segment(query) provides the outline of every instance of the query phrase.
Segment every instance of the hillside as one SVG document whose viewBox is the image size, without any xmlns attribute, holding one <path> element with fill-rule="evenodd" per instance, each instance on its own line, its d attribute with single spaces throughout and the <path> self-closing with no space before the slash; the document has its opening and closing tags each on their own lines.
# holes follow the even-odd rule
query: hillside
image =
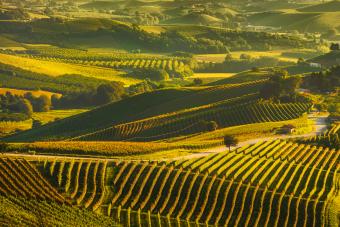
<svg viewBox="0 0 340 227">
<path fill-rule="evenodd" d="M 179 136 L 190 135 L 214 130 L 213 127 L 220 128 L 233 127 L 231 126 L 250 124 L 264 122 L 272 122 L 285 121 L 298 118 L 308 111 L 310 105 L 301 103 L 291 104 L 274 105 L 258 104 L 252 100 L 257 97 L 252 95 L 243 99 L 227 100 L 223 103 L 186 111 L 181 113 L 175 113 L 148 119 L 143 119 L 139 121 L 120 125 L 73 139 L 73 140 L 90 141 L 110 141 L 114 140 L 133 141 L 154 141 L 171 138 Z M 209 122 L 215 122 L 216 126 L 209 125 Z"/>
<path fill-rule="evenodd" d="M 300 11 L 303 12 L 336 12 L 340 11 L 340 1 L 336 0 L 332 1 L 331 1 L 320 4 L 309 6 L 297 9 Z"/>
<path fill-rule="evenodd" d="M 319 56 L 309 60 L 309 62 L 318 63 L 325 67 L 330 67 L 339 64 L 340 60 L 340 51 L 333 51 L 324 55 Z"/>
<path fill-rule="evenodd" d="M 162 22 L 162 24 L 184 24 L 203 25 L 210 25 L 208 26 L 218 25 L 222 24 L 223 20 L 220 19 L 209 15 L 198 13 L 192 13 L 172 19 L 168 20 Z"/>
<path fill-rule="evenodd" d="M 11 141 L 29 141 L 71 138 L 101 130 L 119 124 L 137 120 L 163 114 L 196 107 L 234 98 L 248 94 L 257 93 L 263 81 L 257 81 L 249 83 L 211 87 L 204 87 L 197 89 L 167 89 L 139 95 L 114 103 L 110 104 L 82 114 L 46 125 L 40 128 L 22 133 L 7 140 Z M 77 126 L 70 128 L 71 125 Z M 130 106 L 134 106 L 133 110 Z"/>
<path fill-rule="evenodd" d="M 340 14 L 338 11 L 326 13 L 314 12 L 308 13 L 296 12 L 274 11 L 264 12 L 252 15 L 248 19 L 252 24 L 262 26 L 269 26 L 276 27 L 284 29 L 297 30 L 301 32 L 318 32 L 323 33 L 327 30 L 340 27 Z"/>
</svg>

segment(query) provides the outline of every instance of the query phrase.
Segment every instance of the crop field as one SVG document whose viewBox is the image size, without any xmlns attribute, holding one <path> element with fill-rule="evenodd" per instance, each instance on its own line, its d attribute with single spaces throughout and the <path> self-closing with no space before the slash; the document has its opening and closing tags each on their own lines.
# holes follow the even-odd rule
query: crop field
<svg viewBox="0 0 340 227">
<path fill-rule="evenodd" d="M 291 50 L 281 50 L 261 51 L 233 51 L 230 53 L 234 59 L 239 59 L 242 54 L 246 54 L 254 58 L 263 57 L 271 57 L 276 58 L 283 61 L 294 62 L 298 61 L 298 56 L 300 52 L 301 56 L 304 54 L 300 49 L 298 54 L 297 52 L 297 56 L 286 56 L 285 53 L 288 52 L 293 52 L 298 51 L 293 49 Z M 215 62 L 220 63 L 224 61 L 226 56 L 226 54 L 205 54 L 203 55 L 195 55 L 195 57 L 198 61 Z M 311 50 L 306 50 L 306 53 L 311 52 Z"/>
<path fill-rule="evenodd" d="M 132 78 L 126 77 L 123 74 L 125 73 L 111 69 L 99 67 L 90 67 L 74 64 L 63 63 L 33 59 L 11 55 L 4 54 L 0 53 L 0 62 L 5 64 L 12 65 L 16 66 L 29 71 L 45 74 L 55 77 L 61 76 L 67 74 L 76 74 L 94 78 L 107 80 L 112 81 L 120 81 L 128 85 L 138 83 L 140 80 Z"/>
</svg>

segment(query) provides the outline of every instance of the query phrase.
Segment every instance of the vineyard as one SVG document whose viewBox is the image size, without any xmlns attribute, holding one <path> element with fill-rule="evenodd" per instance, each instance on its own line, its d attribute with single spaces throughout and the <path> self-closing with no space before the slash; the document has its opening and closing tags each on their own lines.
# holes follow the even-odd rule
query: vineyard
<svg viewBox="0 0 340 227">
<path fill-rule="evenodd" d="M 166 115 L 169 113 L 183 111 L 194 108 L 207 108 L 209 105 L 214 106 L 232 101 L 242 100 L 246 102 L 250 100 L 254 100 L 258 92 L 264 81 L 255 81 L 247 83 L 226 85 L 211 87 L 190 88 L 170 89 L 163 89 L 138 95 L 94 109 L 85 113 L 70 117 L 36 129 L 18 134 L 7 140 L 18 142 L 56 140 L 64 140 L 77 137 L 102 130 L 110 128 L 114 126 L 136 121 L 160 115 Z"/>
<path fill-rule="evenodd" d="M 112 162 L 80 160 L 68 161 L 45 161 L 38 164 L 39 168 L 54 186 L 71 198 L 74 203 L 111 216 L 114 209 L 130 209 L 194 222 L 233 226 L 332 226 L 328 219 L 330 206 L 339 192 L 338 181 L 340 154 L 339 150 L 278 140 L 256 143 L 231 152 L 225 152 L 196 159 L 182 160 L 170 162 Z"/>
<path fill-rule="evenodd" d="M 24 160 L 17 160 L 4 158 L 0 158 L 0 194 L 6 196 L 15 196 L 30 199 L 53 201 L 60 203 L 64 203 L 68 201 L 64 197 L 57 192 L 34 167 L 28 161 Z"/>
<path fill-rule="evenodd" d="M 336 123 L 334 123 L 330 129 L 324 133 L 320 135 L 315 136 L 310 138 L 308 138 L 302 141 L 304 143 L 306 143 L 320 145 L 331 147 L 338 149 L 340 149 L 340 123 L 338 122 Z"/>
<path fill-rule="evenodd" d="M 175 77 L 179 76 L 179 74 L 186 74 L 190 75 L 192 64 L 189 59 L 174 57 L 170 57 L 157 55 L 148 55 L 126 54 L 119 53 L 107 55 L 92 54 L 87 52 L 67 49 L 47 48 L 48 50 L 34 49 L 30 52 L 34 52 L 37 54 L 21 54 L 22 57 L 41 60 L 51 62 L 58 62 L 79 65 L 93 66 L 106 68 L 126 70 L 145 69 L 161 69 L 166 71 L 170 76 Z M 4 52 L 8 54 L 16 54 L 16 52 L 6 51 Z"/>
<path fill-rule="evenodd" d="M 95 214 L 87 210 L 74 207 L 49 201 L 40 201 L 32 199 L 25 199 L 16 197 L 6 196 L 7 197 L 0 196 L 0 226 L 20 226 L 24 227 L 41 226 L 89 226 L 121 226 L 112 221 L 112 218 L 102 215 Z"/>
<path fill-rule="evenodd" d="M 243 101 L 239 99 L 231 100 L 222 104 L 191 110 L 176 114 L 176 113 L 160 116 L 125 124 L 118 125 L 108 129 L 95 133 L 76 138 L 73 140 L 90 141 L 130 140 L 143 141 L 150 141 L 203 132 L 211 130 L 208 123 L 212 121 L 217 123 L 217 126 L 223 128 L 238 125 L 266 122 L 284 121 L 298 118 L 309 110 L 311 104 L 305 103 L 279 104 L 263 104 L 253 102 L 247 97 L 249 103 L 241 104 L 235 104 Z"/>
</svg>

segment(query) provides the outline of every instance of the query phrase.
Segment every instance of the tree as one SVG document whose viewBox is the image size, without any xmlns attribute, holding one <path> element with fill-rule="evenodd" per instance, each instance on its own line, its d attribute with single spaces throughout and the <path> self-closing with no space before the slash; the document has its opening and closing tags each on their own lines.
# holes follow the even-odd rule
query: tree
<svg viewBox="0 0 340 227">
<path fill-rule="evenodd" d="M 32 128 L 35 129 L 33 128 L 38 128 L 42 126 L 43 125 L 41 121 L 34 119 L 32 123 Z"/>
<path fill-rule="evenodd" d="M 332 43 L 330 47 L 330 50 L 333 51 L 339 51 L 340 49 L 340 45 L 337 43 Z"/>
<path fill-rule="evenodd" d="M 218 126 L 218 124 L 214 121 L 210 121 L 206 123 L 207 130 L 209 131 L 213 131 L 217 130 Z"/>
<path fill-rule="evenodd" d="M 225 62 L 229 62 L 233 60 L 233 56 L 229 53 L 228 53 L 225 58 Z"/>
<path fill-rule="evenodd" d="M 233 136 L 229 135 L 226 135 L 224 138 L 224 143 L 229 149 L 230 152 L 232 146 L 237 146 L 238 142 L 239 142 L 238 139 Z"/>
<path fill-rule="evenodd" d="M 7 151 L 8 147 L 8 144 L 4 142 L 1 142 L 0 140 L 0 153 L 5 152 L 3 151 Z"/>
<path fill-rule="evenodd" d="M 193 82 L 195 83 L 193 84 L 198 86 L 203 84 L 203 80 L 199 78 L 195 78 Z"/>
<path fill-rule="evenodd" d="M 335 29 L 330 29 L 325 33 L 325 37 L 328 38 L 334 38 L 337 34 L 337 30 Z"/>
<path fill-rule="evenodd" d="M 114 83 L 104 84 L 100 85 L 97 89 L 96 98 L 96 103 L 101 104 L 106 104 L 111 102 L 114 101 L 120 100 L 122 96 L 125 92 L 124 88 L 121 84 L 117 82 L 112 82 Z"/>
<path fill-rule="evenodd" d="M 19 103 L 19 107 L 20 111 L 21 112 L 25 114 L 30 117 L 32 116 L 33 112 L 33 108 L 30 102 L 28 101 L 30 100 L 24 99 L 20 99 Z"/>
<path fill-rule="evenodd" d="M 48 112 L 50 110 L 51 104 L 51 100 L 48 96 L 44 95 L 41 95 L 36 101 L 35 105 L 34 106 L 34 110 L 37 112 Z"/>
</svg>

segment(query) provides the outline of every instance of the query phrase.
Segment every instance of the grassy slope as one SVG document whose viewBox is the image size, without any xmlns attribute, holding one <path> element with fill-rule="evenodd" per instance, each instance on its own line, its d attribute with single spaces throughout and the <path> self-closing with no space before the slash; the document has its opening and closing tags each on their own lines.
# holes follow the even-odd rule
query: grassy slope
<svg viewBox="0 0 340 227">
<path fill-rule="evenodd" d="M 217 24 L 221 24 L 223 21 L 220 19 L 209 15 L 203 14 L 199 14 L 193 13 L 191 14 L 190 14 L 182 16 L 172 19 L 167 20 L 162 22 L 162 23 L 167 24 L 191 24 L 195 25 L 199 24 L 208 25 Z"/>
<path fill-rule="evenodd" d="M 340 1 L 336 0 L 337 1 L 332 1 L 320 4 L 309 6 L 298 9 L 299 11 L 304 12 L 336 12 L 340 11 Z"/>
<path fill-rule="evenodd" d="M 213 86 L 233 83 L 241 83 L 248 82 L 256 80 L 266 79 L 269 78 L 269 71 L 263 69 L 257 72 L 249 71 L 242 72 L 226 78 L 216 81 L 213 82 L 207 85 Z"/>
<path fill-rule="evenodd" d="M 275 12 L 268 12 L 260 13 L 250 16 L 249 19 L 250 22 L 256 25 L 262 25 L 278 27 L 286 28 L 287 29 L 298 30 L 302 32 L 324 32 L 328 30 L 328 29 L 337 28 L 340 26 L 340 12 L 324 13 L 314 12 L 310 13 L 294 12 L 283 12 L 277 11 Z"/>
<path fill-rule="evenodd" d="M 121 81 L 127 85 L 134 84 L 140 82 L 140 80 L 126 77 L 122 76 L 122 72 L 111 69 L 91 66 L 85 66 L 73 64 L 54 62 L 47 61 L 27 58 L 16 56 L 4 54 L 0 54 L 0 62 L 6 64 L 15 66 L 27 70 L 38 73 L 46 74 L 52 76 L 61 76 L 67 74 L 76 74 L 99 79 L 103 79 L 111 81 Z"/>
</svg>

